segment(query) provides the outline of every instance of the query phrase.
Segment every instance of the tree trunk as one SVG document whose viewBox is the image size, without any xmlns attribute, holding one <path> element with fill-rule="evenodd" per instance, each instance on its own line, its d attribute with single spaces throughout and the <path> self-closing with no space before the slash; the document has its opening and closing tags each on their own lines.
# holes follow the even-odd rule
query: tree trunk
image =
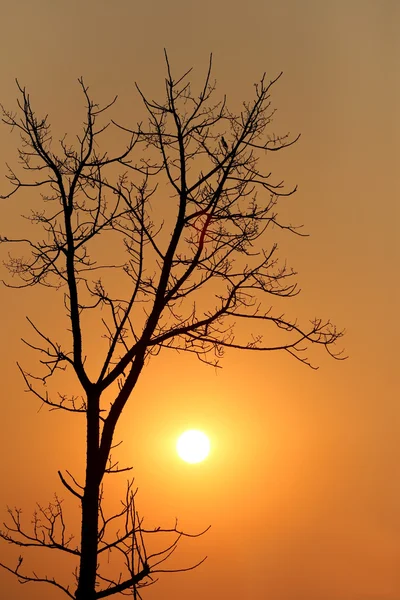
<svg viewBox="0 0 400 600">
<path fill-rule="evenodd" d="M 95 588 L 97 568 L 99 501 L 100 484 L 102 477 L 99 472 L 99 397 L 96 395 L 88 398 L 87 423 L 87 447 L 86 478 L 82 504 L 81 545 L 81 554 L 78 585 L 75 596 L 77 600 L 95 600 L 96 594 Z"/>
</svg>

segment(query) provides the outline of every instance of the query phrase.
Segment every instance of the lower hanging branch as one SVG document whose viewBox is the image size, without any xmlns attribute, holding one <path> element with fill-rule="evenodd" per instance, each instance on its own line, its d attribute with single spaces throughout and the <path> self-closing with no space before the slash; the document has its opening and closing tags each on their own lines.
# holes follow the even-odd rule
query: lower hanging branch
<svg viewBox="0 0 400 600">
<path fill-rule="evenodd" d="M 187 567 L 169 568 L 162 568 L 177 548 L 181 538 L 195 538 L 201 536 L 208 531 L 209 527 L 199 533 L 191 534 L 180 530 L 177 520 L 172 528 L 158 528 L 148 529 L 143 526 L 143 519 L 139 517 L 135 504 L 135 498 L 137 491 L 133 489 L 133 480 L 128 482 L 125 499 L 122 503 L 122 508 L 120 512 L 106 519 L 100 508 L 100 514 L 102 525 L 99 532 L 99 555 L 108 552 L 118 553 L 124 564 L 124 574 L 120 572 L 118 579 L 106 578 L 98 572 L 97 576 L 98 580 L 108 584 L 105 589 L 97 591 L 96 598 L 104 598 L 119 593 L 128 593 L 138 599 L 142 598 L 139 590 L 153 584 L 157 581 L 153 576 L 159 573 L 173 573 L 193 570 L 205 561 L 207 557 L 194 564 Z M 104 539 L 107 528 L 111 522 L 121 518 L 125 521 L 123 531 L 117 531 L 115 538 L 111 543 L 105 543 Z M 147 548 L 150 537 L 161 534 L 172 536 L 169 542 L 160 550 L 149 552 Z"/>
<path fill-rule="evenodd" d="M 46 548 L 60 551 L 77 556 L 80 554 L 77 548 L 71 547 L 72 535 L 67 536 L 63 512 L 62 502 L 56 494 L 54 502 L 50 502 L 46 508 L 38 504 L 32 519 L 32 526 L 30 531 L 24 528 L 21 521 L 22 510 L 18 508 L 8 508 L 9 523 L 4 523 L 4 529 L 0 530 L 0 538 L 11 544 L 21 547 L 27 547 Z M 29 575 L 21 571 L 23 557 L 19 556 L 16 568 L 0 563 L 0 567 L 16 576 L 21 584 L 32 582 L 49 584 L 58 588 L 65 592 L 70 598 L 74 598 L 69 586 L 64 586 L 53 578 L 46 576 L 40 576 L 33 572 Z"/>
<path fill-rule="evenodd" d="M 69 586 L 64 586 L 58 582 L 53 578 L 44 577 L 40 577 L 34 572 L 30 575 L 25 575 L 19 571 L 24 558 L 21 555 L 18 559 L 18 565 L 14 568 L 10 567 L 0 562 L 0 567 L 11 573 L 17 577 L 19 582 L 22 584 L 33 582 L 40 583 L 47 583 L 62 590 L 66 594 L 71 598 L 76 598 L 70 591 Z"/>
</svg>

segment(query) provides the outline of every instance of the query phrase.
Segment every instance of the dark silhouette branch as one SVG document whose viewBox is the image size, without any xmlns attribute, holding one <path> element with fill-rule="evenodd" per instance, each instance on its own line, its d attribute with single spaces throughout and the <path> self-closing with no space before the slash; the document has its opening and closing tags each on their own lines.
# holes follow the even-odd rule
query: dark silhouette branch
<svg viewBox="0 0 400 600">
<path fill-rule="evenodd" d="M 68 491 L 75 496 L 80 500 L 82 500 L 82 495 L 77 492 L 70 486 L 63 476 L 61 472 L 62 471 L 58 471 L 58 474 L 61 481 Z"/>
<path fill-rule="evenodd" d="M 38 504 L 32 520 L 32 532 L 30 533 L 23 529 L 21 522 L 22 509 L 7 509 L 11 524 L 4 523 L 4 530 L 0 530 L 0 538 L 12 544 L 22 547 L 37 547 L 55 549 L 78 556 L 80 555 L 79 550 L 69 547 L 74 537 L 71 535 L 67 537 L 62 507 L 62 502 L 55 494 L 55 500 L 45 508 Z"/>
<path fill-rule="evenodd" d="M 49 584 L 63 591 L 70 598 L 74 599 L 75 597 L 69 590 L 69 586 L 65 587 L 54 579 L 50 579 L 47 577 L 38 577 L 35 572 L 30 576 L 22 574 L 20 571 L 20 567 L 23 561 L 23 557 L 19 557 L 18 564 L 16 568 L 12 568 L 0 562 L 0 567 L 7 571 L 16 576 L 19 582 L 23 584 L 28 583 L 44 583 Z"/>
</svg>

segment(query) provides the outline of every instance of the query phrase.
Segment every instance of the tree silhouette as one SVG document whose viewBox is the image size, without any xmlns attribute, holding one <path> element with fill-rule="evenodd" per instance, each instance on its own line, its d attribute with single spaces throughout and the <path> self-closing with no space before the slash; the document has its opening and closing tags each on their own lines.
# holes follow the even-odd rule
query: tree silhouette
<svg viewBox="0 0 400 600">
<path fill-rule="evenodd" d="M 3 109 L 3 122 L 21 133 L 19 155 L 23 176 L 9 167 L 8 179 L 12 189 L 1 198 L 10 198 L 25 188 L 41 195 L 41 208 L 32 210 L 28 218 L 42 232 L 34 239 L 1 237 L 2 243 L 25 246 L 23 257 L 10 256 L 7 267 L 20 283 L 8 282 L 11 287 L 46 286 L 64 290 L 64 305 L 70 328 L 70 343 L 65 345 L 29 320 L 38 342 L 24 342 L 38 353 L 44 372 L 36 375 L 19 366 L 28 390 L 51 408 L 86 415 L 86 474 L 81 484 L 71 472 L 58 473 L 62 484 L 80 504 L 81 532 L 78 545 L 66 533 L 62 502 L 58 497 L 46 507 L 37 507 L 31 532 L 23 528 L 19 509 L 9 510 L 9 522 L 1 535 L 4 540 L 20 546 L 49 547 L 77 558 L 76 586 L 68 586 L 46 576 L 23 573 L 21 556 L 16 567 L 2 565 L 22 582 L 37 581 L 57 586 L 73 599 L 92 600 L 126 592 L 140 598 L 140 589 L 154 581 L 155 574 L 169 569 L 163 564 L 185 534 L 176 524 L 171 529 L 146 529 L 135 508 L 135 491 L 130 481 L 120 513 L 107 518 L 103 511 L 103 480 L 109 474 L 124 471 L 111 458 L 115 428 L 147 361 L 163 349 L 174 349 L 195 354 L 201 361 L 218 367 L 226 347 L 258 352 L 282 350 L 311 367 L 306 350 L 311 345 L 323 346 L 335 359 L 341 356 L 333 348 L 343 333 L 328 321 L 316 318 L 304 326 L 284 316 L 280 301 L 298 294 L 294 271 L 278 260 L 274 227 L 299 235 L 301 230 L 280 220 L 277 209 L 279 199 L 296 191 L 272 180 L 267 164 L 268 154 L 291 146 L 298 138 L 272 135 L 269 131 L 274 112 L 270 100 L 270 91 L 281 75 L 269 82 L 265 75 L 255 87 L 254 98 L 237 115 L 229 110 L 225 100 L 214 102 L 215 84 L 211 79 L 211 61 L 200 93 L 193 94 L 188 78 L 190 71 L 174 80 L 166 54 L 165 101 L 151 101 L 136 87 L 149 117 L 147 123 L 133 127 L 105 118 L 115 101 L 102 108 L 94 103 L 83 80 L 79 81 L 86 104 L 86 121 L 74 145 L 61 138 L 58 153 L 54 150 L 48 118 L 37 117 L 26 89 L 19 85 L 18 113 Z M 84 321 L 89 313 L 97 319 L 106 344 L 99 368 L 88 367 L 85 350 L 89 333 Z M 78 392 L 73 396 L 49 393 L 46 383 L 62 370 L 73 372 Z M 125 562 L 118 578 L 109 579 L 100 573 L 99 559 L 105 551 L 119 552 Z M 100 149 L 100 139 L 109 127 L 128 137 L 122 152 L 113 154 Z M 146 540 L 165 531 L 176 535 L 162 552 L 147 552 Z M 248 339 L 235 337 L 234 325 L 241 320 L 255 329 Z M 110 524 L 120 519 L 124 529 L 109 539 Z"/>
</svg>

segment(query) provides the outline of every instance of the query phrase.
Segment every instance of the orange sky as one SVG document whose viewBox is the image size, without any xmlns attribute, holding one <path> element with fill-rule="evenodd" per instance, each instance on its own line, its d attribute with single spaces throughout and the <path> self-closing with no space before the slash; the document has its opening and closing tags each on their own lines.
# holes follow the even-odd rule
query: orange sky
<svg viewBox="0 0 400 600">
<path fill-rule="evenodd" d="M 84 112 L 76 79 L 83 74 L 96 100 L 104 103 L 118 93 L 120 114 L 136 119 L 138 105 L 133 84 L 136 79 L 149 96 L 161 95 L 164 81 L 163 46 L 167 47 L 175 73 L 195 66 L 194 80 L 200 82 L 212 50 L 219 93 L 227 93 L 233 107 L 252 96 L 253 84 L 265 70 L 272 77 L 283 69 L 284 77 L 274 89 L 272 102 L 277 109 L 276 131 L 302 132 L 300 142 L 281 154 L 274 173 L 300 188 L 288 211 L 293 221 L 303 223 L 311 238 L 281 240 L 281 253 L 297 269 L 302 292 L 287 311 L 302 317 L 326 316 L 347 329 L 345 344 L 350 360 L 338 364 L 321 353 L 315 355 L 321 368 L 314 372 L 285 355 L 228 352 L 218 373 L 190 357 L 163 353 L 149 364 L 124 415 L 117 435 L 125 440 L 119 458 L 134 465 L 141 513 L 151 521 L 169 523 L 176 515 L 187 528 L 213 527 L 205 537 L 184 546 L 180 555 L 183 562 L 210 557 L 196 572 L 163 577 L 144 598 L 265 600 L 400 600 L 400 400 L 398 375 L 399 235 L 400 83 L 400 4 L 395 0 L 288 0 L 206 1 L 197 4 L 180 0 L 136 2 L 132 0 L 69 2 L 15 0 L 2 8 L 0 101 L 8 108 L 15 107 L 15 76 L 27 87 L 39 111 L 49 113 L 56 132 L 75 131 Z M 14 363 L 35 364 L 19 340 L 29 332 L 25 316 L 57 323 L 57 310 L 50 304 L 43 313 L 42 290 L 16 291 L 0 288 L 2 307 L 2 422 L 0 477 L 0 507 L 21 505 L 28 519 L 36 500 L 45 504 L 56 490 L 62 495 L 56 471 L 81 464 L 82 431 L 69 416 L 49 412 L 27 395 Z M 214 452 L 205 463 L 193 467 L 178 461 L 174 451 L 175 438 L 186 426 L 201 428 L 210 434 Z M 62 594 L 39 585 L 21 586 L 0 570 L 0 600 L 60 599 Z M 16 165 L 16 138 L 2 127 L 0 139 L 0 191 L 4 191 L 5 160 Z M 17 199 L 0 204 L 1 234 L 15 229 L 20 208 Z M 11 553 L 10 547 L 0 544 L 0 560 Z M 50 559 L 48 555 L 34 563 L 41 570 Z M 119 499 L 117 483 L 110 501 Z"/>
</svg>

